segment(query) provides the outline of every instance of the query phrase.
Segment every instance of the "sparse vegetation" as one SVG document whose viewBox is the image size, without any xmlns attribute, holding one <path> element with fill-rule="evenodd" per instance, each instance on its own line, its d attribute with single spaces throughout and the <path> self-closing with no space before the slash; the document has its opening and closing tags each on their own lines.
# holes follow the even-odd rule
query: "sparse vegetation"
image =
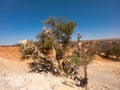
<svg viewBox="0 0 120 90">
<path fill-rule="evenodd" d="M 116 56 L 116 59 L 119 60 L 120 54 L 120 43 L 112 43 L 111 52 L 110 50 L 111 54 L 111 55 Z"/>
<path fill-rule="evenodd" d="M 88 46 L 91 50 L 91 52 L 92 52 L 106 58 L 112 58 L 117 60 L 118 61 L 119 61 L 120 53 L 120 40 L 114 41 L 116 40 L 99 40 L 97 41 L 93 41 L 85 42 L 84 44 Z"/>
</svg>

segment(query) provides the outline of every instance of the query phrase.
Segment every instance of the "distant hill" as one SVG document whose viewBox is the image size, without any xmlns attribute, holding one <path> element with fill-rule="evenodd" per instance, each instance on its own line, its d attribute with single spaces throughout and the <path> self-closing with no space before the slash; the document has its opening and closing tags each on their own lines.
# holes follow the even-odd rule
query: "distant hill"
<svg viewBox="0 0 120 90">
<path fill-rule="evenodd" d="M 120 41 L 120 38 L 106 38 L 104 39 L 100 39 L 88 40 L 80 40 L 83 41 Z"/>
</svg>

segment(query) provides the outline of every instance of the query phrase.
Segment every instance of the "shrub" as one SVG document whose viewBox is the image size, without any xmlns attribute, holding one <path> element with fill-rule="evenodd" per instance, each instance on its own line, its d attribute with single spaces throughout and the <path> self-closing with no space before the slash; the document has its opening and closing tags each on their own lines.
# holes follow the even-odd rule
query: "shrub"
<svg viewBox="0 0 120 90">
<path fill-rule="evenodd" d="M 116 56 L 116 59 L 119 59 L 120 55 L 120 45 L 116 43 L 113 43 L 111 49 L 111 55 L 112 55 Z"/>
</svg>

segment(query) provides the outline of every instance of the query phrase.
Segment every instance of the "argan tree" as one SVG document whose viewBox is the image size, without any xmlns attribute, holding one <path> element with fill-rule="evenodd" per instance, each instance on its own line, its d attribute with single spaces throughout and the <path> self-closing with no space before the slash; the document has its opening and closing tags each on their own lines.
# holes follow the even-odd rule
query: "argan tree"
<svg viewBox="0 0 120 90">
<path fill-rule="evenodd" d="M 47 20 L 43 21 L 44 26 L 48 27 L 48 29 L 44 28 L 43 28 L 41 33 L 37 35 L 37 39 L 38 39 L 36 42 L 32 43 L 27 47 L 23 50 L 21 51 L 25 52 L 29 50 L 33 51 L 32 54 L 30 54 L 33 59 L 34 59 L 35 69 L 37 69 L 40 71 L 48 71 L 56 75 L 65 76 L 71 75 L 76 76 L 78 72 L 77 70 L 79 66 L 84 66 L 85 68 L 85 77 L 87 77 L 87 73 L 86 72 L 87 66 L 90 62 L 92 60 L 92 56 L 93 56 L 90 51 L 91 50 L 80 43 L 82 42 L 78 41 L 77 40 L 75 45 L 72 44 L 75 43 L 71 41 L 71 36 L 74 31 L 75 27 L 76 27 L 76 23 L 72 20 L 70 20 L 70 21 L 65 18 L 58 17 L 60 18 L 49 17 Z"/>
</svg>

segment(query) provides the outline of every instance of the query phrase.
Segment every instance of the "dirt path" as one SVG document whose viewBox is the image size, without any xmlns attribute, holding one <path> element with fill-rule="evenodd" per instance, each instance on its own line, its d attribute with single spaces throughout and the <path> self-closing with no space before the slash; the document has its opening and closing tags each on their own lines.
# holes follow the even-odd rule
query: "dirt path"
<svg viewBox="0 0 120 90">
<path fill-rule="evenodd" d="M 50 74 L 46 74 L 32 73 L 28 73 L 29 69 L 27 64 L 25 62 L 21 62 L 13 61 L 0 57 L 0 90 L 85 90 L 82 88 L 78 88 L 74 87 L 74 88 L 67 86 L 66 86 L 61 83 L 64 80 L 61 78 L 55 77 Z M 109 63 L 107 62 L 97 61 L 93 61 L 93 62 L 88 68 L 88 75 L 89 81 L 88 86 L 88 90 L 120 90 L 120 73 L 117 71 L 120 70 L 120 63 L 110 62 Z"/>
<path fill-rule="evenodd" d="M 88 85 L 90 90 L 120 90 L 120 62 L 106 62 L 98 61 L 94 61 L 90 66 L 89 64 L 88 71 L 89 84 Z"/>
</svg>

